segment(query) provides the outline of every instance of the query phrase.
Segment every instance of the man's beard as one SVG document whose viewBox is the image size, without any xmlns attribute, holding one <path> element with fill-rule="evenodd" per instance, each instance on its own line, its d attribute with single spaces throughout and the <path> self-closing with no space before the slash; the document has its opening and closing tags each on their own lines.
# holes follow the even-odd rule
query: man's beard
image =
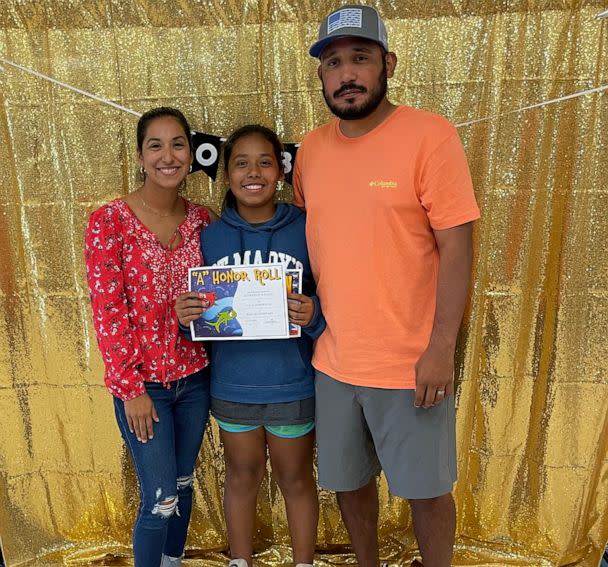
<svg viewBox="0 0 608 567">
<path fill-rule="evenodd" d="M 346 107 L 340 107 L 333 103 L 326 94 L 325 87 L 322 88 L 323 95 L 327 105 L 333 114 L 339 118 L 345 120 L 356 120 L 365 118 L 372 114 L 380 104 L 387 94 L 387 81 L 386 62 L 383 60 L 383 68 L 380 74 L 378 82 L 374 88 L 370 91 L 365 90 L 361 92 L 369 92 L 369 98 L 358 106 L 354 105 L 350 105 Z M 363 89 L 359 85 L 352 83 L 344 85 L 334 93 L 334 98 L 342 90 L 353 88 Z"/>
</svg>

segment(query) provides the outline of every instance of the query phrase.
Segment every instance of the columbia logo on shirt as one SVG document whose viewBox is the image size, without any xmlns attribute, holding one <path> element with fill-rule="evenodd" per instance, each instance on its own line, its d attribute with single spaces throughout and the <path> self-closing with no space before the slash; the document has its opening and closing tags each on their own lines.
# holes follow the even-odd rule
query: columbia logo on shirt
<svg viewBox="0 0 608 567">
<path fill-rule="evenodd" d="M 398 183 L 396 181 L 382 180 L 374 180 L 369 182 L 369 187 L 382 189 L 383 188 L 394 188 L 398 187 Z"/>
</svg>

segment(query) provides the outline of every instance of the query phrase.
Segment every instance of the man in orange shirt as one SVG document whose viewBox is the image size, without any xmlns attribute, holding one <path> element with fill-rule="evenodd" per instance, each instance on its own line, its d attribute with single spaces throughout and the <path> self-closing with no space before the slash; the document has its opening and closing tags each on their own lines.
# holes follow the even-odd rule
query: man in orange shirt
<svg viewBox="0 0 608 567">
<path fill-rule="evenodd" d="M 455 128 L 442 117 L 405 106 L 394 106 L 387 98 L 387 79 L 393 76 L 397 59 L 388 49 L 386 30 L 378 12 L 369 6 L 342 6 L 325 18 L 310 53 L 321 60 L 318 71 L 327 105 L 337 118 L 308 134 L 299 149 L 294 172 L 295 201 L 307 211 L 307 237 L 311 262 L 327 326 L 316 347 L 313 363 L 316 370 L 316 419 L 320 485 L 337 492 L 338 502 L 360 566 L 376 567 L 379 563 L 377 538 L 378 500 L 375 477 L 384 470 L 391 492 L 410 501 L 416 535 L 425 567 L 447 567 L 451 562 L 455 528 L 455 506 L 450 492 L 456 477 L 455 432 L 453 384 L 455 344 L 467 297 L 472 258 L 471 225 L 479 216 L 466 159 Z"/>
</svg>

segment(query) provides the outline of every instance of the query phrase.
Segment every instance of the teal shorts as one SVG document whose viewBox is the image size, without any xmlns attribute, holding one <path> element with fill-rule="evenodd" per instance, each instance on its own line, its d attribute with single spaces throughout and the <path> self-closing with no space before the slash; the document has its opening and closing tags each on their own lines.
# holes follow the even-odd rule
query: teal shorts
<svg viewBox="0 0 608 567">
<path fill-rule="evenodd" d="M 289 425 L 263 425 L 264 429 L 273 435 L 278 437 L 291 439 L 305 436 L 313 430 L 315 426 L 314 420 L 303 424 Z M 261 425 L 244 425 L 224 422 L 216 418 L 217 423 L 222 430 L 232 433 L 238 433 L 252 431 L 263 426 Z"/>
</svg>

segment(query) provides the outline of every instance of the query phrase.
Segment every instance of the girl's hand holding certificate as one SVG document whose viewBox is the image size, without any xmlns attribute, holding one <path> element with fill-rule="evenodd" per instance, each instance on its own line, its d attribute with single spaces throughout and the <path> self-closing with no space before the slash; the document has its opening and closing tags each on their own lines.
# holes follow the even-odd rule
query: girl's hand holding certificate
<svg viewBox="0 0 608 567">
<path fill-rule="evenodd" d="M 187 326 L 193 321 L 199 318 L 207 306 L 204 301 L 203 294 L 199 292 L 187 292 L 177 296 L 175 304 L 175 309 L 180 325 Z"/>
<path fill-rule="evenodd" d="M 309 297 L 305 295 L 296 293 L 287 293 L 288 303 L 288 307 L 289 321 L 294 324 L 304 327 L 309 324 L 313 317 L 315 308 L 313 300 Z"/>
</svg>

